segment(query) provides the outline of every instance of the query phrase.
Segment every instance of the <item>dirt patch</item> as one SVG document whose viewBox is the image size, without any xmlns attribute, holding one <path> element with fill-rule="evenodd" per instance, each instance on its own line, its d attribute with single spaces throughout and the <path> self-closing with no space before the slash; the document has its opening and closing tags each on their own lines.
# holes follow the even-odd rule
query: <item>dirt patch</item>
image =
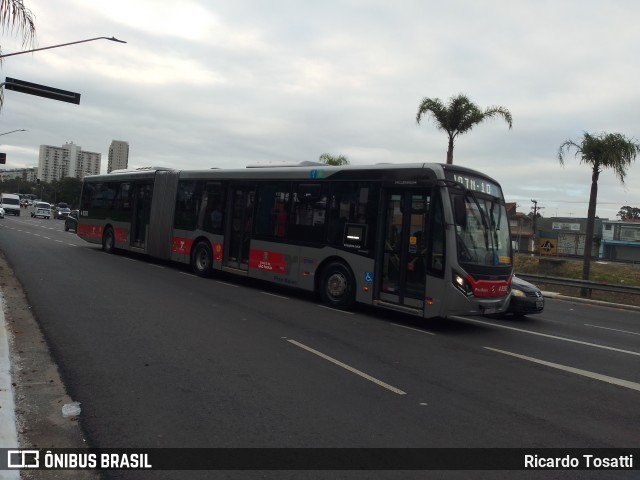
<svg viewBox="0 0 640 480">
<path fill-rule="evenodd" d="M 11 372 L 17 423 L 19 448 L 87 448 L 77 417 L 65 418 L 62 414 L 62 406 L 73 401 L 67 394 L 56 366 L 20 283 L 15 276 L 4 256 L 0 254 L 0 287 L 5 301 L 5 314 L 11 359 Z M 20 473 L 22 479 L 80 479 L 95 480 L 101 477 L 96 471 L 30 471 L 26 470 Z"/>
</svg>

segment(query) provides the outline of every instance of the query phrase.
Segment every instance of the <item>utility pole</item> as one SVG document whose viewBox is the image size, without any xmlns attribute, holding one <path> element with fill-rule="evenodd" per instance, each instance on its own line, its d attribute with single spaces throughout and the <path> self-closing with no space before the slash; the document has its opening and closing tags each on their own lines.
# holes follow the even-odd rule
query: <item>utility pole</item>
<svg viewBox="0 0 640 480">
<path fill-rule="evenodd" d="M 536 228 L 537 224 L 537 219 L 538 211 L 545 207 L 538 207 L 538 201 L 534 199 L 530 200 L 533 204 L 533 206 L 531 207 L 533 214 L 532 220 L 533 219 L 532 225 L 533 231 L 534 241 L 537 236 L 537 232 Z"/>
</svg>

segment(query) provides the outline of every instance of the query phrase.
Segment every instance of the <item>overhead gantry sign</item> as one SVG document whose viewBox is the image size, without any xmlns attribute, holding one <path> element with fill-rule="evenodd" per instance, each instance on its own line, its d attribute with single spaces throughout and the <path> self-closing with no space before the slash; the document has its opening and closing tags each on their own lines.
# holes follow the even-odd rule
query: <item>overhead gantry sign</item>
<svg viewBox="0 0 640 480">
<path fill-rule="evenodd" d="M 8 77 L 5 80 L 0 86 L 4 86 L 6 90 L 10 90 L 60 101 L 76 104 L 80 104 L 80 93 L 73 92 L 64 90 L 29 82 Z"/>
</svg>

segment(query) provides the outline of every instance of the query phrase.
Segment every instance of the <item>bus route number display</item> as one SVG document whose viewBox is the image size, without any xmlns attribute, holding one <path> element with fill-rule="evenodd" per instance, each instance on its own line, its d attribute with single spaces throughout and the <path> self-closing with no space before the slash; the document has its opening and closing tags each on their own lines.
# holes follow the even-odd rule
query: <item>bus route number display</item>
<svg viewBox="0 0 640 480">
<path fill-rule="evenodd" d="M 500 197 L 500 188 L 498 185 L 487 180 L 472 176 L 456 173 L 446 175 L 450 178 L 450 179 L 463 185 L 467 190 L 490 195 L 494 197 Z"/>
</svg>

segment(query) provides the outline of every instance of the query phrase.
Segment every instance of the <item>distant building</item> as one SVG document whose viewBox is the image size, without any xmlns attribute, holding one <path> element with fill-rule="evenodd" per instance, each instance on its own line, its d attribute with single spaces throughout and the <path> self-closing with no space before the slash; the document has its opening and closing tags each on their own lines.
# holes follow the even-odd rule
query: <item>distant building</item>
<svg viewBox="0 0 640 480">
<path fill-rule="evenodd" d="M 600 247 L 600 257 L 604 259 L 615 260 L 640 261 L 640 222 L 631 220 L 627 221 L 607 221 L 603 221 L 602 240 Z"/>
<path fill-rule="evenodd" d="M 21 179 L 27 182 L 35 182 L 38 177 L 38 169 L 35 167 L 28 167 L 30 168 L 0 170 L 0 181 L 3 181 L 11 179 Z"/>
<path fill-rule="evenodd" d="M 523 253 L 533 252 L 535 248 L 534 237 L 533 218 L 521 212 L 516 211 L 517 207 L 517 203 L 506 203 L 507 213 L 509 220 L 511 235 L 512 247 L 515 252 L 525 252 Z"/>
<path fill-rule="evenodd" d="M 115 170 L 128 169 L 129 146 L 128 142 L 123 141 L 113 140 L 110 145 L 108 157 L 108 161 L 107 174 Z"/>
<path fill-rule="evenodd" d="M 67 177 L 74 177 L 80 179 L 88 175 L 96 175 L 100 173 L 101 161 L 101 154 L 87 151 L 83 151 L 81 147 L 70 142 L 65 144 L 61 147 L 45 145 L 40 146 L 38 169 L 40 181 L 49 182 Z"/>
<path fill-rule="evenodd" d="M 543 255 L 573 257 L 584 257 L 586 237 L 587 218 L 563 217 L 537 218 L 535 224 L 530 216 L 516 211 L 517 203 L 506 203 L 507 213 L 509 220 L 513 250 L 520 253 L 533 252 Z M 592 258 L 598 258 L 621 261 L 640 262 L 640 219 L 623 221 L 595 218 L 592 251 Z"/>
<path fill-rule="evenodd" d="M 537 227 L 538 245 L 541 254 L 557 255 L 562 256 L 583 256 L 586 238 L 586 232 L 587 218 L 562 217 L 538 218 Z M 594 235 L 592 247 L 593 257 L 599 249 L 602 236 L 603 220 L 596 217 L 594 227 Z"/>
</svg>

